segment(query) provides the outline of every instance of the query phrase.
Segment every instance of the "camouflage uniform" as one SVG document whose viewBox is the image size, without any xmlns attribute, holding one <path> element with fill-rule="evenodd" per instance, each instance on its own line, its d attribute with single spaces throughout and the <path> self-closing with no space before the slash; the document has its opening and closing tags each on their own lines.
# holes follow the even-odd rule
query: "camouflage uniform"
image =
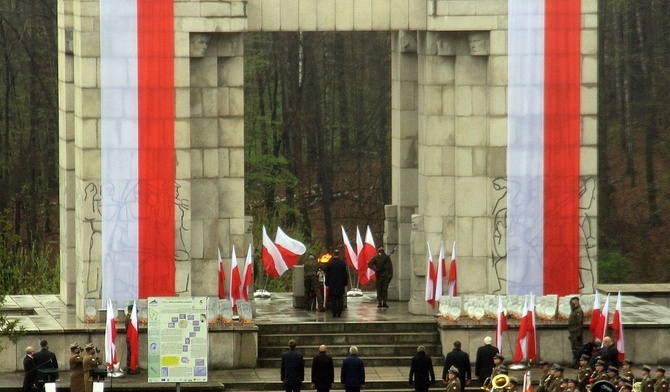
<svg viewBox="0 0 670 392">
<path fill-rule="evenodd" d="M 387 309 L 388 287 L 393 276 L 393 265 L 389 256 L 384 251 L 384 247 L 378 247 L 378 254 L 370 260 L 367 267 L 375 271 L 378 306 L 378 308 L 383 307 Z"/>
<path fill-rule="evenodd" d="M 316 260 L 311 254 L 304 265 L 304 275 L 305 297 L 306 310 L 311 310 L 311 291 L 314 291 L 316 295 L 317 307 L 321 311 L 323 308 L 323 294 L 319 278 L 319 271 L 324 269 L 323 265 Z"/>
</svg>

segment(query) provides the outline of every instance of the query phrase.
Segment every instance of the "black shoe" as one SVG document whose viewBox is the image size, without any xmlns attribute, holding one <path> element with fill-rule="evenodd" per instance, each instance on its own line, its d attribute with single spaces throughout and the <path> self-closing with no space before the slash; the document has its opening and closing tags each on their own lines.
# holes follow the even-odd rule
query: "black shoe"
<svg viewBox="0 0 670 392">
<path fill-rule="evenodd" d="M 384 305 L 380 304 L 376 307 L 379 309 L 379 308 L 383 308 L 383 306 Z"/>
</svg>

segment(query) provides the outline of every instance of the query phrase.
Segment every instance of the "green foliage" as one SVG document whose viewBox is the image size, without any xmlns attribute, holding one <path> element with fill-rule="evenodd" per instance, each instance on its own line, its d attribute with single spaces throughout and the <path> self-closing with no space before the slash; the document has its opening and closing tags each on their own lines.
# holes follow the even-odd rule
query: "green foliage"
<svg viewBox="0 0 670 392">
<path fill-rule="evenodd" d="M 630 255 L 623 254 L 617 249 L 606 249 L 602 248 L 599 250 L 598 261 L 598 282 L 603 284 L 624 283 L 630 283 L 632 280 L 632 274 L 633 270 Z"/>
</svg>

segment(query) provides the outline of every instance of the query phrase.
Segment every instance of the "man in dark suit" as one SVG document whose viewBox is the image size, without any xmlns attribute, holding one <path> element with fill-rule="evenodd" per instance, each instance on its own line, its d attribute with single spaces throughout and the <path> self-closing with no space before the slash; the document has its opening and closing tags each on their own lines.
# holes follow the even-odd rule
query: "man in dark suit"
<svg viewBox="0 0 670 392">
<path fill-rule="evenodd" d="M 333 252 L 333 258 L 330 260 L 326 269 L 325 283 L 328 288 L 331 301 L 331 309 L 333 317 L 341 317 L 344 305 L 344 300 L 345 288 L 348 284 L 347 264 L 339 257 L 339 253 L 337 250 Z"/>
<path fill-rule="evenodd" d="M 52 372 L 56 372 L 58 368 L 58 362 L 54 353 L 50 351 L 47 340 L 42 339 L 40 343 L 41 350 L 34 355 L 34 360 L 38 375 L 39 384 L 38 388 L 43 391 L 44 389 L 44 384 L 47 380 L 45 379 L 45 374 Z M 56 380 L 54 379 L 48 381 L 52 382 Z"/>
<path fill-rule="evenodd" d="M 25 351 L 26 355 L 23 360 L 24 373 L 23 386 L 23 392 L 34 392 L 38 390 L 38 383 L 35 363 L 34 358 L 35 351 L 32 346 L 28 346 Z"/>
<path fill-rule="evenodd" d="M 461 350 L 461 341 L 454 341 L 453 346 L 453 350 L 446 355 L 442 376 L 442 379 L 446 384 L 447 380 L 447 375 L 449 370 L 453 365 L 458 371 L 458 377 L 460 381 L 461 392 L 464 392 L 465 386 L 469 384 L 471 380 L 471 367 L 469 357 L 469 355 Z"/>
<path fill-rule="evenodd" d="M 484 345 L 478 348 L 476 356 L 475 374 L 482 382 L 491 376 L 494 365 L 494 359 L 495 355 L 499 353 L 499 349 L 491 345 L 492 339 L 488 336 L 484 338 Z"/>
<path fill-rule="evenodd" d="M 327 349 L 325 345 L 321 345 L 319 348 L 319 354 L 314 357 L 312 361 L 311 376 L 311 382 L 313 387 L 319 392 L 329 392 L 334 382 L 334 366 L 332 358 L 327 353 Z"/>
<path fill-rule="evenodd" d="M 352 346 L 349 350 L 349 356 L 343 360 L 341 368 L 340 381 L 344 386 L 346 392 L 360 392 L 361 386 L 365 384 L 365 375 L 364 362 L 358 356 L 358 350 L 356 346 Z"/>
<path fill-rule="evenodd" d="M 417 349 L 417 354 L 412 358 L 409 376 L 409 383 L 414 386 L 415 392 L 428 392 L 430 384 L 435 382 L 435 376 L 431 357 L 425 353 L 425 347 L 420 345 Z"/>
<path fill-rule="evenodd" d="M 297 344 L 295 340 L 292 339 L 288 341 L 289 350 L 283 353 L 281 361 L 280 378 L 285 387 L 286 392 L 299 392 L 301 389 L 301 385 L 304 379 L 304 361 L 302 353 L 296 349 Z"/>
</svg>

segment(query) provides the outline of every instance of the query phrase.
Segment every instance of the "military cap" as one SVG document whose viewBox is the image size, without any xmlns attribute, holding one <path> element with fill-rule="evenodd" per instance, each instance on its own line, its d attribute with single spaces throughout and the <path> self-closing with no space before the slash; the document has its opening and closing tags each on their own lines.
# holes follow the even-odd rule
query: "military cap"
<svg viewBox="0 0 670 392">
<path fill-rule="evenodd" d="M 660 372 L 665 373 L 665 369 L 663 367 L 659 366 L 656 369 L 657 372 Z"/>
<path fill-rule="evenodd" d="M 632 391 L 632 385 L 629 383 L 625 383 L 621 388 L 621 390 L 626 389 L 630 391 Z"/>
<path fill-rule="evenodd" d="M 569 382 L 569 378 L 562 378 L 560 382 L 563 383 L 567 383 Z"/>
<path fill-rule="evenodd" d="M 93 349 L 95 348 L 95 345 L 92 343 L 88 343 L 85 347 L 86 350 Z"/>
<path fill-rule="evenodd" d="M 543 367 L 545 366 L 549 366 L 550 364 L 546 361 L 540 361 L 538 364 L 538 366 Z"/>
<path fill-rule="evenodd" d="M 614 366 L 610 366 L 607 368 L 607 372 L 613 372 L 618 374 L 618 368 L 617 368 Z"/>
<path fill-rule="evenodd" d="M 505 359 L 504 356 L 500 355 L 501 354 L 496 354 L 494 357 L 494 359 L 500 359 L 501 361 Z"/>
<path fill-rule="evenodd" d="M 509 381 L 515 384 L 518 384 L 519 382 L 519 381 L 516 377 L 512 376 L 510 376 L 509 379 Z"/>
<path fill-rule="evenodd" d="M 622 364 L 623 365 L 633 365 L 633 362 L 630 360 L 627 359 L 623 361 Z"/>
<path fill-rule="evenodd" d="M 567 382 L 570 383 L 576 384 L 577 383 L 575 379 L 573 378 L 569 378 Z"/>
<path fill-rule="evenodd" d="M 586 354 L 582 354 L 580 358 L 580 361 L 589 361 L 590 357 L 590 356 Z"/>
<path fill-rule="evenodd" d="M 643 365 L 642 368 L 643 371 L 651 372 L 651 368 L 647 365 Z"/>
<path fill-rule="evenodd" d="M 69 346 L 70 350 L 76 349 L 78 348 L 80 349 L 81 347 L 77 344 L 79 343 L 75 342 L 73 343 Z"/>
<path fill-rule="evenodd" d="M 602 360 L 597 360 L 595 364 L 595 366 L 604 366 L 607 364 Z"/>
<path fill-rule="evenodd" d="M 459 375 L 459 371 L 458 370 L 455 366 L 451 366 L 448 371 L 448 372 L 452 374 Z"/>
<path fill-rule="evenodd" d="M 552 365 L 551 370 L 558 371 L 559 371 L 563 372 L 564 370 L 565 369 L 561 366 L 557 364 L 553 364 L 555 365 Z"/>
</svg>

